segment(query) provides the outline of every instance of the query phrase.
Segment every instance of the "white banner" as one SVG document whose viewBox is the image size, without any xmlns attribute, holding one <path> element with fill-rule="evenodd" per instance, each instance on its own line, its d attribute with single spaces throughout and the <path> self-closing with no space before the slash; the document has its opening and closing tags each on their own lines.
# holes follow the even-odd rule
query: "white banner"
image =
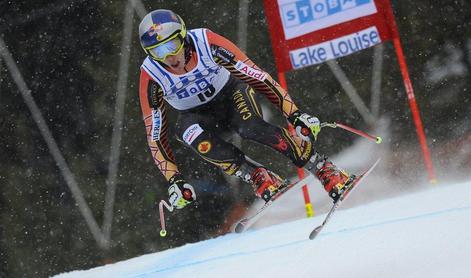
<svg viewBox="0 0 471 278">
<path fill-rule="evenodd" d="M 328 60 L 346 56 L 358 51 L 371 47 L 382 42 L 377 28 L 374 26 L 355 33 L 351 34 L 329 41 L 324 42 L 319 44 L 290 51 L 289 53 L 291 62 L 293 68 L 297 69 L 311 65 L 322 63 Z"/>
<path fill-rule="evenodd" d="M 285 38 L 290 39 L 301 36 L 308 33 L 358 18 L 376 13 L 377 9 L 373 0 L 278 0 L 278 2 Z"/>
</svg>

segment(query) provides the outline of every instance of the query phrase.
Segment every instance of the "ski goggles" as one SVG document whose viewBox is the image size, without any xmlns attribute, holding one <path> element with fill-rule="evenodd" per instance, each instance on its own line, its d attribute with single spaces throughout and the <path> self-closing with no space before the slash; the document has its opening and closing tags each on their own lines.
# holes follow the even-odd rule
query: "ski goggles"
<svg viewBox="0 0 471 278">
<path fill-rule="evenodd" d="M 162 43 L 152 46 L 145 48 L 145 49 L 150 56 L 154 59 L 158 61 L 163 61 L 169 56 L 175 55 L 177 54 L 183 49 L 184 41 L 180 33 L 177 33 L 166 41 Z"/>
</svg>

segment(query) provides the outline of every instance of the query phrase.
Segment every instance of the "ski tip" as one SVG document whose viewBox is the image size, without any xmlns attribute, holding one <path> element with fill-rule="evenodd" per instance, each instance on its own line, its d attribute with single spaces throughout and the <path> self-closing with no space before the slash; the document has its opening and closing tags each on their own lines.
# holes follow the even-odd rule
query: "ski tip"
<svg viewBox="0 0 471 278">
<path fill-rule="evenodd" d="M 241 233 L 245 231 L 245 225 L 241 222 L 239 222 L 239 224 L 238 222 L 234 228 L 234 231 L 237 233 Z"/>
<path fill-rule="evenodd" d="M 314 230 L 310 233 L 309 238 L 311 240 L 312 240 L 316 238 L 318 234 L 318 231 Z"/>
<path fill-rule="evenodd" d="M 310 233 L 309 238 L 311 240 L 315 239 L 319 233 L 321 229 L 319 228 L 322 226 L 320 226 L 316 228 Z"/>
</svg>

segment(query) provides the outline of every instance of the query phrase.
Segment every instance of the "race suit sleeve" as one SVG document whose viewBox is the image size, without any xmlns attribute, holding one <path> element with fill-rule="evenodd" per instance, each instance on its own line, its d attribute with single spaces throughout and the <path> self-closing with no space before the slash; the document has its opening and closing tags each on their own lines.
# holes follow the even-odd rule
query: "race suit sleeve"
<svg viewBox="0 0 471 278">
<path fill-rule="evenodd" d="M 146 129 L 147 141 L 154 161 L 157 166 L 167 181 L 177 173 L 179 173 L 175 161 L 174 156 L 169 144 L 167 132 L 168 128 L 165 104 L 163 98 L 163 92 L 160 86 L 154 81 L 153 81 L 145 70 L 141 69 L 139 92 L 140 104 Z"/>
<path fill-rule="evenodd" d="M 255 90 L 265 95 L 269 101 L 282 111 L 284 116 L 287 117 L 298 109 L 289 95 L 269 74 L 262 70 L 251 60 L 233 43 L 229 40 L 209 30 L 206 30 L 207 37 L 210 45 L 213 58 L 215 62 L 227 69 L 232 75 L 240 79 L 249 85 Z"/>
</svg>

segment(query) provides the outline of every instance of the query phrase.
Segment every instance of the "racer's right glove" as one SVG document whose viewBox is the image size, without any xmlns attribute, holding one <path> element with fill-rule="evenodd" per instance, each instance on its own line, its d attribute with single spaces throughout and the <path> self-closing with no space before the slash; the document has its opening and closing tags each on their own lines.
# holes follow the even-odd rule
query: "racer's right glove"
<svg viewBox="0 0 471 278">
<path fill-rule="evenodd" d="M 297 111 L 288 116 L 288 121 L 294 126 L 296 133 L 299 137 L 305 141 L 309 141 L 314 142 L 317 140 L 317 135 L 321 130 L 319 118 L 308 115 L 310 114 L 299 112 L 301 111 Z"/>
<path fill-rule="evenodd" d="M 169 199 L 169 203 L 174 207 L 178 209 L 182 209 L 183 208 L 195 200 L 196 200 L 196 195 L 193 187 L 185 181 L 181 174 L 175 174 L 169 181 L 170 184 L 168 189 Z"/>
</svg>

